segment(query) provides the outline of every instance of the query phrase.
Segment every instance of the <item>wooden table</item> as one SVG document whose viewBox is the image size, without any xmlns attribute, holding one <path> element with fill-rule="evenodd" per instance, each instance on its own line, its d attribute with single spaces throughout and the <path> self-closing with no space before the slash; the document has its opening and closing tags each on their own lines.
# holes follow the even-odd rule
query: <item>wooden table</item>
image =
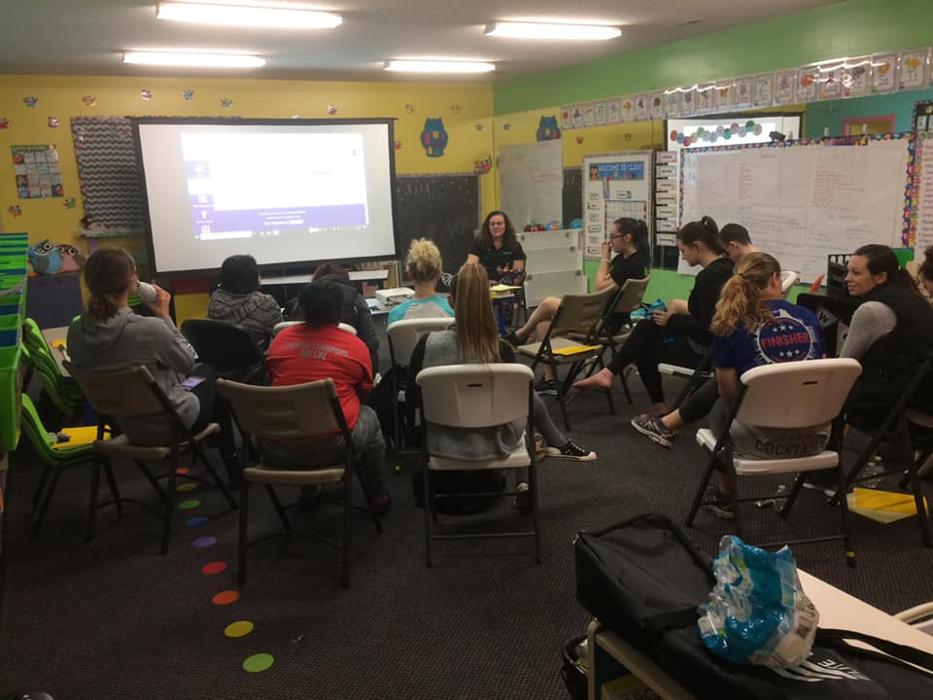
<svg viewBox="0 0 933 700">
<path fill-rule="evenodd" d="M 70 359 L 64 346 L 68 330 L 68 326 L 43 329 L 41 332 L 50 348 L 52 356 L 55 360 L 62 377 L 70 377 L 70 375 L 62 363 Z"/>
<path fill-rule="evenodd" d="M 803 589 L 819 611 L 821 628 L 853 630 L 916 648 L 933 654 L 933 636 L 924 633 L 880 610 L 803 571 L 798 570 Z M 616 634 L 602 627 L 598 620 L 593 619 L 587 630 L 588 700 L 600 700 L 599 684 L 609 679 L 598 680 L 598 651 L 607 654 L 620 663 L 661 697 L 673 700 L 688 700 L 696 698 L 674 678 L 659 667 L 649 658 Z M 870 645 L 851 639 L 851 644 L 870 648 Z"/>
</svg>

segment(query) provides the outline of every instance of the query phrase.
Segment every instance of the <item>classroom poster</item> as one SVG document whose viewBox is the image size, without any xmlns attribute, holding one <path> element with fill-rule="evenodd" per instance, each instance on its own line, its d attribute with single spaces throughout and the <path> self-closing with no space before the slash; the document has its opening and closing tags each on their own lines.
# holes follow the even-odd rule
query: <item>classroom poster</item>
<svg viewBox="0 0 933 700">
<path fill-rule="evenodd" d="M 926 247 L 933 245 L 933 132 L 922 132 L 917 134 L 914 176 L 914 213 L 911 218 L 913 245 L 916 252 L 915 258 L 919 259 Z"/>
<path fill-rule="evenodd" d="M 697 91 L 697 112 L 700 114 L 712 113 L 715 109 L 714 100 L 715 85 L 709 84 L 710 85 L 698 86 Z"/>
<path fill-rule="evenodd" d="M 759 75 L 754 77 L 753 82 L 753 88 L 752 102 L 754 106 L 762 107 L 763 106 L 771 106 L 773 99 L 773 89 L 774 73 L 770 73 Z"/>
<path fill-rule="evenodd" d="M 664 93 L 662 92 L 650 94 L 649 101 L 649 115 L 651 119 L 663 119 L 665 116 L 664 105 L 665 107 L 664 98 Z"/>
<path fill-rule="evenodd" d="M 854 64 L 846 64 L 841 69 L 842 97 L 859 97 L 868 95 L 870 84 L 870 59 L 867 58 Z"/>
<path fill-rule="evenodd" d="M 715 90 L 713 100 L 716 111 L 727 111 L 733 108 L 734 102 L 734 83 L 731 81 L 717 83 Z"/>
<path fill-rule="evenodd" d="M 794 90 L 794 100 L 797 102 L 811 102 L 816 100 L 818 96 L 818 90 L 820 79 L 820 75 L 818 69 L 812 68 L 807 69 L 801 69 L 797 77 Z"/>
<path fill-rule="evenodd" d="M 892 53 L 873 56 L 871 60 L 872 73 L 871 80 L 871 92 L 877 94 L 890 92 L 894 90 L 896 86 L 897 70 L 896 72 L 897 55 Z"/>
<path fill-rule="evenodd" d="M 604 102 L 598 102 L 595 107 L 595 126 L 603 126 L 607 124 L 608 120 L 608 105 Z"/>
<path fill-rule="evenodd" d="M 634 100 L 635 105 L 634 114 L 635 121 L 644 121 L 649 119 L 649 95 L 642 94 L 635 97 Z"/>
<path fill-rule="evenodd" d="M 668 118 L 677 118 L 681 116 L 682 111 L 681 92 L 677 89 L 664 93 L 664 112 Z"/>
<path fill-rule="evenodd" d="M 821 73 L 818 84 L 819 90 L 819 98 L 823 100 L 837 99 L 842 96 L 842 66 L 838 66 Z"/>
<path fill-rule="evenodd" d="M 608 103 L 608 124 L 619 124 L 621 121 L 621 113 L 620 100 L 613 100 Z"/>
<path fill-rule="evenodd" d="M 644 220 L 651 231 L 653 227 L 651 219 L 652 152 L 635 151 L 586 157 L 584 163 L 583 209 L 584 213 L 584 258 L 592 260 L 600 260 L 602 243 L 607 239 L 613 221 L 618 218 L 629 217 Z"/>
<path fill-rule="evenodd" d="M 20 199 L 32 199 L 58 197 L 63 197 L 63 191 L 58 153 L 55 145 L 22 145 L 11 147 L 13 165 L 18 195 Z"/>
<path fill-rule="evenodd" d="M 623 123 L 627 122 L 634 121 L 634 98 L 626 97 L 621 99 L 621 119 Z"/>
<path fill-rule="evenodd" d="M 745 77 L 736 80 L 734 88 L 735 92 L 735 97 L 734 106 L 741 108 L 750 106 L 753 102 L 753 77 Z"/>
<path fill-rule="evenodd" d="M 794 94 L 797 77 L 797 71 L 795 70 L 778 71 L 774 73 L 774 104 L 778 106 L 783 105 L 788 105 L 794 103 Z"/>
<path fill-rule="evenodd" d="M 682 110 L 682 114 L 685 116 L 693 116 L 696 112 L 696 106 L 695 102 L 696 96 L 696 91 L 695 87 L 691 87 L 682 90 L 681 98 Z"/>
<path fill-rule="evenodd" d="M 923 49 L 919 50 L 902 52 L 900 56 L 899 65 L 899 89 L 904 90 L 909 90 L 918 89 L 926 86 L 927 82 L 928 60 L 928 49 Z"/>
</svg>

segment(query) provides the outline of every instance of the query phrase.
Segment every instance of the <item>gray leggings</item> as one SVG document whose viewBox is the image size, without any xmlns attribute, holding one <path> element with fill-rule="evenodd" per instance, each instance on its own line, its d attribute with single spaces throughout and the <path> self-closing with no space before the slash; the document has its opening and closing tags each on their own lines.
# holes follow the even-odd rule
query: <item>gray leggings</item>
<svg viewBox="0 0 933 700">
<path fill-rule="evenodd" d="M 568 440 L 560 431 L 551 418 L 547 408 L 543 401 L 536 391 L 534 391 L 532 401 L 532 420 L 534 428 L 542 435 L 549 446 L 561 447 L 567 444 Z"/>
</svg>

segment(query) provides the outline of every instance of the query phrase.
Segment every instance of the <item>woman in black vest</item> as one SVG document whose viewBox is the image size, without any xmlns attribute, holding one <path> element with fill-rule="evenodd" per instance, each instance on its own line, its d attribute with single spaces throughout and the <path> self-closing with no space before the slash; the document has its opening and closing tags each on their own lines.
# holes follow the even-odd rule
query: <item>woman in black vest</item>
<svg viewBox="0 0 933 700">
<path fill-rule="evenodd" d="M 879 425 L 933 347 L 933 310 L 921 295 L 913 278 L 899 266 L 893 251 L 888 246 L 873 244 L 858 248 L 847 263 L 846 284 L 850 295 L 865 299 L 853 315 L 851 326 L 840 356 L 860 360 L 863 370 L 847 400 L 846 411 L 849 421 L 861 428 L 871 430 Z M 933 376 L 929 376 L 910 405 L 933 414 Z"/>
</svg>

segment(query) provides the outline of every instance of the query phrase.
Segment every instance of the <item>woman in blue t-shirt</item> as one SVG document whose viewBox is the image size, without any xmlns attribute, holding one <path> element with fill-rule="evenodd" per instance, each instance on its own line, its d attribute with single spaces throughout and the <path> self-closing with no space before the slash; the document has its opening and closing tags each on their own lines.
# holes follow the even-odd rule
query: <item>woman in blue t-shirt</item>
<svg viewBox="0 0 933 700">
<path fill-rule="evenodd" d="M 781 269 L 777 260 L 768 254 L 757 252 L 744 257 L 722 291 L 711 326 L 714 335 L 713 362 L 720 397 L 714 406 L 710 416 L 711 429 L 717 439 L 725 432 L 729 407 L 738 395 L 741 375 L 752 368 L 772 363 L 818 359 L 826 355 L 821 327 L 816 316 L 808 310 L 784 300 L 781 285 Z M 829 436 L 829 426 L 815 426 L 809 430 L 763 429 L 733 421 L 730 431 L 735 452 L 759 458 L 802 456 L 818 453 L 823 449 Z M 727 473 L 719 472 L 717 487 L 707 508 L 720 517 L 733 518 L 729 496 L 733 487 Z"/>
</svg>

